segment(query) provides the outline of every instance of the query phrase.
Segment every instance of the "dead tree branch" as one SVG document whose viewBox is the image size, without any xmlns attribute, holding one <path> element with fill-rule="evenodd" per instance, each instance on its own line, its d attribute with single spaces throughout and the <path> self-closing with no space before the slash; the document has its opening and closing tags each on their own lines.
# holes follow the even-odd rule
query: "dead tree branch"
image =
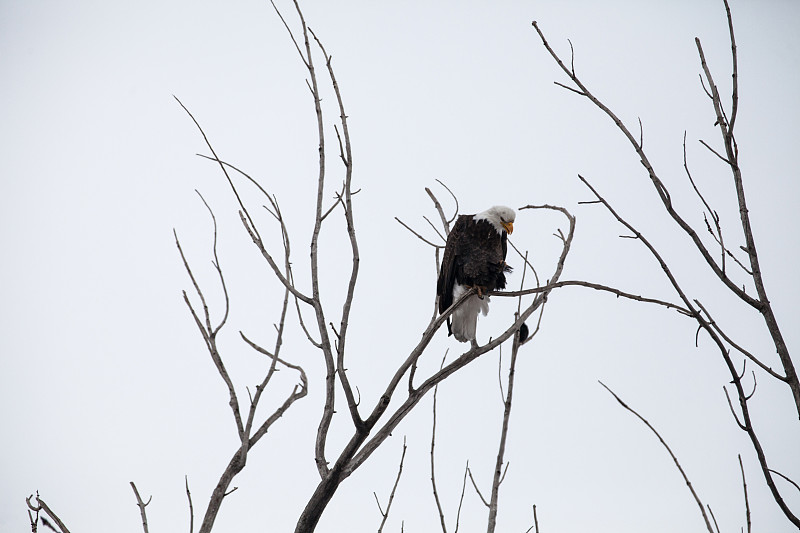
<svg viewBox="0 0 800 533">
<path fill-rule="evenodd" d="M 149 533 L 147 518 L 146 513 L 146 506 L 149 505 L 152 500 L 152 495 L 148 500 L 146 504 L 142 499 L 135 484 L 131 480 L 130 484 L 132 488 L 135 495 L 140 512 L 142 521 L 142 525 L 144 533 Z"/>
<path fill-rule="evenodd" d="M 662 445 L 669 454 L 685 482 L 688 488 L 699 508 L 707 529 L 710 533 L 714 533 L 703 503 L 698 496 L 688 477 L 679 462 L 677 458 L 669 446 L 654 427 L 643 417 L 626 403 L 604 383 L 600 383 L 617 401 L 620 405 L 635 416 L 651 430 L 656 436 Z"/>
<path fill-rule="evenodd" d="M 391 491 L 390 494 L 385 512 L 382 509 L 377 497 L 377 494 L 373 493 L 380 512 L 382 516 L 382 520 L 378 529 L 378 533 L 381 533 L 388 518 L 389 514 L 402 473 L 407 448 L 406 439 L 404 436 L 403 443 L 403 448 L 396 478 Z"/>
<path fill-rule="evenodd" d="M 432 413 L 431 446 L 430 444 L 430 477 L 432 488 L 432 492 L 438 512 L 440 524 L 443 533 L 447 533 L 446 522 L 443 509 L 440 500 L 436 484 L 435 465 L 435 448 L 437 404 L 438 385 L 436 385 L 433 392 Z M 447 353 L 444 355 L 440 367 L 440 371 L 444 364 Z"/>
<path fill-rule="evenodd" d="M 194 523 L 194 512 L 191 494 L 188 483 L 188 474 L 185 478 L 185 489 L 188 501 L 189 513 L 190 522 L 189 527 L 189 533 L 193 533 Z"/>
<path fill-rule="evenodd" d="M 38 491 L 35 496 L 36 504 L 31 504 L 31 500 L 35 495 L 31 495 L 26 498 L 26 503 L 30 511 L 34 511 L 36 514 L 34 520 L 29 511 L 29 518 L 31 518 L 31 522 L 32 528 L 35 533 L 35 527 L 39 518 L 43 523 L 55 531 L 57 531 L 49 525 L 44 518 L 39 516 L 40 511 L 43 511 L 60 529 L 60 533 L 70 533 L 68 529 L 60 518 L 52 510 L 41 497 L 40 499 Z"/>
</svg>

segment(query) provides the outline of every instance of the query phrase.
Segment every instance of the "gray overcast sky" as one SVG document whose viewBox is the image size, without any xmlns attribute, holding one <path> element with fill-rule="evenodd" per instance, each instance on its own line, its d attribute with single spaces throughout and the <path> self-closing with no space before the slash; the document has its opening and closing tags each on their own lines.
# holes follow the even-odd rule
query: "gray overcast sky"
<svg viewBox="0 0 800 533">
<path fill-rule="evenodd" d="M 0 531 L 27 530 L 24 497 L 37 490 L 74 531 L 142 531 L 129 480 L 154 499 L 147 510 L 152 531 L 188 531 L 183 475 L 188 475 L 198 516 L 237 443 L 225 392 L 179 292 L 191 288 L 174 245 L 174 227 L 219 318 L 221 298 L 211 265 L 212 225 L 195 188 L 211 203 L 220 225 L 220 258 L 232 296 L 231 324 L 220 340 L 243 399 L 265 363 L 241 344 L 238 330 L 270 345 L 279 311 L 279 288 L 241 229 L 234 200 L 218 170 L 193 154 L 208 153 L 195 127 L 171 96 L 176 95 L 193 111 L 222 157 L 257 177 L 279 200 L 289 220 L 298 281 L 304 284 L 316 172 L 316 127 L 302 63 L 268 1 L 55 2 L 34 0 L 0 2 L 1 247 L 0 277 Z M 678 2 L 305 2 L 305 17 L 333 56 L 352 131 L 362 272 L 353 316 L 348 367 L 368 406 L 428 323 L 434 296 L 433 253 L 394 221 L 395 215 L 435 239 L 421 216 L 435 216 L 424 190 L 441 179 L 458 195 L 462 213 L 473 213 L 494 205 L 559 204 L 578 216 L 578 230 L 564 277 L 608 284 L 633 293 L 675 300 L 658 265 L 597 206 L 577 204 L 592 197 L 575 176 L 581 172 L 660 247 L 687 289 L 770 365 L 780 367 L 765 332 L 749 311 L 717 289 L 682 237 L 672 229 L 633 151 L 609 120 L 582 98 L 551 83 L 564 80 L 530 26 L 537 21 L 558 52 L 567 58 L 572 39 L 577 73 L 634 131 L 643 122 L 645 147 L 685 217 L 702 230 L 702 209 L 681 167 L 684 130 L 692 173 L 720 214 L 732 249 L 741 244 L 730 174 L 697 140 L 720 147 L 712 109 L 701 88 L 694 36 L 700 38 L 726 103 L 730 93 L 730 51 L 721 0 Z M 737 453 L 745 464 L 755 531 L 790 530 L 769 496 L 748 441 L 730 416 L 722 388 L 730 379 L 719 356 L 690 321 L 670 312 L 571 287 L 550 296 L 539 336 L 526 348 L 519 363 L 508 454 L 511 465 L 501 491 L 500 531 L 526 531 L 536 503 L 541 531 L 702 531 L 704 523 L 679 474 L 654 437 L 598 385 L 603 380 L 653 423 L 667 439 L 724 532 L 745 525 Z M 740 64 L 740 112 L 736 126 L 742 167 L 767 286 L 790 349 L 799 345 L 797 260 L 800 37 L 800 3 L 732 0 Z M 294 325 L 282 353 L 310 373 L 310 392 L 259 443 L 218 518 L 216 531 L 290 531 L 318 479 L 313 462 L 313 439 L 322 402 L 322 361 Z M 387 500 L 405 434 L 410 449 L 388 528 L 433 532 L 439 521 L 429 488 L 430 403 L 427 399 L 363 468 L 345 483 L 322 519 L 319 531 L 375 531 L 380 518 L 372 492 Z M 450 524 L 454 521 L 466 460 L 487 492 L 503 413 L 497 382 L 497 354 L 490 354 L 444 384 L 439 391 L 437 481 Z M 800 432 L 788 392 L 761 375 L 752 408 L 773 468 L 800 479 Z M 563 218 L 526 210 L 516 219 L 514 243 L 530 252 L 541 277 L 553 271 Z M 334 224 L 323 237 L 324 293 L 336 305 L 347 260 Z M 440 332 L 421 366 L 429 371 L 465 348 Z M 466 493 L 461 530 L 483 531 L 486 512 L 473 490 Z M 478 323 L 485 338 L 512 313 L 511 303 L 494 300 L 489 318 Z M 330 198 L 343 175 L 330 137 Z M 296 376 L 283 372 L 273 402 L 294 385 Z M 325 89 L 326 122 L 334 124 L 333 94 Z M 788 503 L 800 510 L 800 494 L 782 485 Z M 348 433 L 334 428 L 330 450 L 336 450 Z M 266 214 L 261 231 L 280 244 Z M 290 3 L 280 2 L 289 22 L 298 27 Z M 254 210 L 263 202 L 245 187 Z"/>
</svg>

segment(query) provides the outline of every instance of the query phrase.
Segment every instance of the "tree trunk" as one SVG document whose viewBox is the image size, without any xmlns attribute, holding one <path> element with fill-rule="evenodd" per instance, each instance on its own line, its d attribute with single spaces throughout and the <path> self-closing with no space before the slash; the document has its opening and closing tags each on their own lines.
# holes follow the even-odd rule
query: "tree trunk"
<svg viewBox="0 0 800 533">
<path fill-rule="evenodd" d="M 295 533 L 310 533 L 314 531 L 322 514 L 335 493 L 338 487 L 343 480 L 342 476 L 341 467 L 334 467 L 320 483 L 304 509 L 296 525 Z"/>
</svg>

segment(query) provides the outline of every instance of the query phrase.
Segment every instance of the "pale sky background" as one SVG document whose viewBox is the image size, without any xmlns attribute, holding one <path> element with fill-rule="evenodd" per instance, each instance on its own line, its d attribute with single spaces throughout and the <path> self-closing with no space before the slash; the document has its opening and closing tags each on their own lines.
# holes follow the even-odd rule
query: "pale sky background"
<svg viewBox="0 0 800 533">
<path fill-rule="evenodd" d="M 259 178 L 278 198 L 290 224 L 296 274 L 304 286 L 316 174 L 316 126 L 302 63 L 268 1 L 54 2 L 0 1 L 1 275 L 0 292 L 0 532 L 29 531 L 24 498 L 37 490 L 74 532 L 142 531 L 129 480 L 153 500 L 147 509 L 151 531 L 189 531 L 183 475 L 189 475 L 198 525 L 212 488 L 237 445 L 226 392 L 180 295 L 191 287 L 173 242 L 175 227 L 218 319 L 222 312 L 219 287 L 211 267 L 212 223 L 194 188 L 210 202 L 220 224 L 219 254 L 231 290 L 232 316 L 219 341 L 243 402 L 263 372 L 265 361 L 242 345 L 238 330 L 270 346 L 282 292 L 241 227 L 233 198 L 217 168 L 193 154 L 208 152 L 173 93 L 193 111 L 222 157 Z M 726 104 L 730 94 L 730 52 L 722 1 L 677 2 L 304 2 L 306 18 L 332 55 L 353 131 L 356 220 L 363 262 L 352 320 L 348 368 L 368 410 L 427 324 L 436 294 L 432 252 L 393 220 L 396 215 L 434 239 L 422 215 L 435 216 L 423 187 L 432 187 L 451 208 L 436 179 L 445 181 L 459 197 L 462 213 L 475 213 L 492 205 L 559 204 L 577 216 L 577 233 L 563 279 L 582 279 L 653 297 L 675 300 L 656 262 L 599 207 L 577 204 L 592 197 L 575 176 L 584 175 L 660 248 L 682 282 L 740 342 L 780 367 L 757 315 L 719 291 L 683 236 L 673 229 L 632 150 L 608 118 L 580 97 L 552 84 L 564 80 L 530 25 L 534 19 L 565 58 L 572 40 L 578 74 L 633 129 L 641 117 L 646 149 L 684 217 L 702 231 L 702 211 L 681 167 L 684 130 L 693 175 L 719 212 L 732 249 L 742 245 L 730 174 L 697 140 L 720 146 L 712 109 L 701 88 L 694 36 L 700 37 Z M 737 454 L 743 454 L 755 532 L 792 530 L 769 495 L 748 440 L 731 418 L 722 388 L 730 380 L 720 357 L 691 321 L 669 311 L 574 287 L 552 293 L 537 337 L 519 359 L 498 531 L 523 532 L 532 525 L 531 505 L 536 504 L 541 532 L 664 532 L 705 530 L 699 512 L 674 465 L 654 436 L 597 384 L 601 379 L 654 424 L 678 455 L 698 494 L 713 510 L 722 532 L 738 531 L 746 524 Z M 732 0 L 740 64 L 740 111 L 735 130 L 766 285 L 790 349 L 799 346 L 797 261 L 800 52 L 800 3 Z M 323 362 L 292 323 L 282 355 L 308 371 L 311 391 L 257 445 L 218 517 L 215 531 L 290 531 L 319 479 L 313 462 L 313 440 L 321 409 Z M 429 483 L 430 397 L 408 417 L 378 453 L 340 487 L 317 531 L 376 531 L 380 518 L 372 492 L 386 502 L 406 435 L 406 464 L 386 531 L 438 531 L 438 518 Z M 443 384 L 439 391 L 437 482 L 452 532 L 466 460 L 488 494 L 502 415 L 495 354 L 488 354 Z M 759 386 L 751 407 L 772 467 L 800 480 L 800 431 L 789 393 L 757 372 Z M 559 246 L 552 234 L 567 225 L 559 216 L 527 211 L 518 216 L 512 241 L 529 251 L 541 277 L 550 276 Z M 336 309 L 347 259 L 338 221 L 323 233 L 324 295 Z M 460 531 L 484 531 L 486 510 L 470 488 L 464 500 Z M 440 332 L 423 359 L 421 371 L 436 369 L 447 348 L 451 358 L 466 348 Z M 495 299 L 490 317 L 477 326 L 484 342 L 511 314 L 512 302 Z M 349 428 L 345 414 L 335 418 L 328 455 L 332 458 Z M 342 179 L 331 135 L 328 199 Z M 277 401 L 297 380 L 284 371 L 270 400 Z M 800 511 L 800 494 L 779 480 L 788 504 Z M 336 121 L 333 95 L 325 88 L 326 125 Z M 268 216 L 261 215 L 261 232 L 280 242 Z M 264 202 L 244 187 L 253 212 Z M 297 27 L 290 3 L 279 2 L 289 21 Z"/>
</svg>

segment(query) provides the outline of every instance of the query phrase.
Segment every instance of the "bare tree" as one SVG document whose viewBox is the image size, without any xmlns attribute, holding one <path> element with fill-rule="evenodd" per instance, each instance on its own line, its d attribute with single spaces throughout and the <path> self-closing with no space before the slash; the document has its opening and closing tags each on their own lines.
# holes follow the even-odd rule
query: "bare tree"
<svg viewBox="0 0 800 533">
<path fill-rule="evenodd" d="M 417 344 L 401 359 L 376 398 L 362 398 L 348 371 L 347 359 L 352 307 L 360 270 L 360 252 L 356 226 L 353 180 L 354 160 L 347 115 L 330 55 L 307 23 L 296 0 L 297 31 L 275 7 L 306 70 L 315 113 L 318 138 L 318 173 L 315 180 L 314 215 L 307 262 L 292 258 L 291 233 L 276 197 L 257 179 L 220 157 L 196 117 L 179 101 L 200 132 L 210 153 L 202 156 L 218 166 L 238 204 L 238 217 L 244 230 L 282 289 L 274 340 L 269 350 L 240 331 L 241 342 L 267 359 L 267 369 L 245 402 L 227 369 L 217 335 L 228 323 L 231 301 L 217 250 L 217 219 L 203 196 L 214 226 L 212 262 L 224 303 L 223 310 L 212 309 L 175 232 L 176 245 L 194 292 L 182 295 L 226 390 L 238 442 L 210 497 L 199 531 L 210 532 L 225 498 L 237 489 L 231 482 L 246 466 L 249 453 L 273 425 L 313 386 L 302 367 L 291 362 L 296 343 L 285 337 L 287 321 L 295 321 L 305 336 L 301 347 L 313 347 L 326 371 L 320 386 L 325 392 L 313 445 L 315 468 L 320 477 L 296 523 L 295 532 L 312 532 L 343 481 L 364 464 L 432 390 L 433 416 L 430 456 L 432 494 L 436 502 L 442 531 L 447 531 L 447 519 L 437 494 L 435 467 L 436 398 L 438 385 L 482 356 L 510 345 L 511 354 L 505 383 L 499 370 L 503 417 L 489 491 L 481 491 L 467 463 L 454 528 L 458 530 L 467 477 L 488 511 L 487 532 L 496 531 L 501 485 L 508 467 L 506 452 L 518 353 L 537 333 L 545 303 L 557 288 L 577 286 L 610 293 L 633 301 L 658 305 L 690 318 L 713 341 L 730 375 L 739 410 L 727 396 L 735 421 L 749 437 L 767 486 L 789 522 L 800 528 L 800 519 L 784 500 L 777 480 L 798 485 L 769 465 L 747 404 L 755 392 L 755 371 L 751 390 L 743 384 L 747 360 L 756 365 L 760 374 L 787 385 L 800 415 L 800 383 L 765 289 L 744 192 L 734 128 L 738 109 L 737 60 L 731 13 L 725 0 L 733 63 L 731 104 L 726 110 L 697 39 L 704 89 L 711 100 L 723 147 L 720 151 L 700 141 L 731 170 L 740 216 L 742 246 L 739 251 L 729 246 L 730 238 L 723 238 L 722 221 L 695 181 L 686 162 L 684 141 L 684 170 L 704 209 L 705 228 L 712 245 L 676 211 L 667 188 L 644 151 L 641 129 L 638 137 L 578 78 L 572 60 L 568 66 L 552 48 L 535 21 L 533 25 L 547 51 L 574 85 L 557 84 L 587 99 L 610 118 L 631 145 L 677 231 L 691 241 L 702 260 L 727 290 L 759 313 L 778 353 L 783 373 L 771 369 L 763 355 L 755 354 L 736 342 L 734 334 L 713 319 L 708 306 L 688 293 L 658 249 L 582 176 L 578 176 L 594 197 L 588 203 L 602 205 L 657 261 L 674 291 L 674 301 L 651 298 L 592 281 L 560 279 L 574 238 L 576 219 L 566 208 L 553 205 L 525 205 L 521 210 L 558 212 L 565 217 L 567 228 L 554 230 L 562 250 L 542 283 L 524 251 L 516 250 L 524 270 L 519 289 L 493 293 L 497 297 L 517 298 L 517 312 L 483 344 L 475 344 L 448 361 L 446 354 L 437 370 L 424 373 L 418 364 L 423 357 L 433 358 L 429 344 L 446 320 L 475 290 L 466 293 L 441 315 L 434 311 Z M 340 282 L 344 301 L 338 306 L 323 298 L 321 275 L 327 260 L 319 253 L 324 228 L 337 229 L 329 222 L 340 216 L 348 247 L 349 275 Z M 439 220 L 437 225 L 426 219 L 437 235 L 430 239 L 398 219 L 410 232 L 432 248 L 437 270 L 440 253 L 459 207 L 449 216 L 432 190 L 426 189 Z M 327 83 L 335 95 L 335 143 L 344 177 L 340 187 L 331 188 L 327 110 L 320 95 Z M 282 401 L 275 404 L 267 417 L 257 411 L 272 379 L 281 367 L 296 373 L 298 382 Z M 671 448 L 652 425 L 609 390 L 622 406 L 632 412 L 656 435 L 674 461 L 696 501 L 709 532 L 715 519 L 697 496 Z M 397 473 L 384 509 L 375 493 L 381 518 L 379 532 L 384 529 L 403 471 L 406 449 L 405 439 Z M 43 511 L 66 533 L 66 527 L 37 495 L 35 505 L 27 498 L 33 532 Z M 240 192 L 242 182 L 257 188 L 267 215 L 248 209 L 251 204 Z M 282 247 L 274 251 L 262 234 L 267 216 L 280 235 Z M 334 425 L 349 436 L 343 446 L 334 447 L 328 439 Z M 145 533 L 149 529 L 143 499 L 131 481 Z M 520 329 L 539 311 L 533 334 L 521 340 Z M 731 270 L 746 277 L 755 296 L 739 285 Z M 750 513 L 744 469 L 740 461 L 749 532 Z M 194 509 L 187 479 L 186 485 L 192 533 L 194 525 Z M 301 284 L 294 274 L 304 268 L 309 281 Z M 535 504 L 531 529 L 539 531 Z M 335 417 L 337 406 L 346 408 L 343 416 Z M 324 75 L 317 71 L 321 57 Z M 534 281 L 525 280 L 530 269 Z"/>
<path fill-rule="evenodd" d="M 238 443 L 212 492 L 199 529 L 200 533 L 210 533 L 225 498 L 238 488 L 231 486 L 233 479 L 245 468 L 250 453 L 267 432 L 311 387 L 304 369 L 284 354 L 293 350 L 285 336 L 287 322 L 293 314 L 309 345 L 318 352 L 325 369 L 324 398 L 314 443 L 314 463 L 320 478 L 296 523 L 296 532 L 312 532 L 342 482 L 366 462 L 414 408 L 444 380 L 509 340 L 512 344 L 512 362 L 521 346 L 518 331 L 534 312 L 541 309 L 552 287 L 540 287 L 528 297 L 518 296 L 519 306 L 502 330 L 492 332 L 486 344 L 475 343 L 434 372 L 425 375 L 417 366 L 437 332 L 455 310 L 477 291 L 467 291 L 443 313 L 436 313 L 437 301 L 432 301 L 434 312 L 417 343 L 399 362 L 377 398 L 361 398 L 348 373 L 347 360 L 352 305 L 359 274 L 360 252 L 356 229 L 353 178 L 354 161 L 347 115 L 331 58 L 320 39 L 308 26 L 297 1 L 293 1 L 299 28 L 296 32 L 277 7 L 273 4 L 307 72 L 307 83 L 315 111 L 318 140 L 318 172 L 315 185 L 313 225 L 307 262 L 303 266 L 310 281 L 307 285 L 299 283 L 294 275 L 302 263 L 292 256 L 291 233 L 278 201 L 257 179 L 220 157 L 196 116 L 176 96 L 176 100 L 196 126 L 209 153 L 199 155 L 217 165 L 238 205 L 238 216 L 244 230 L 282 288 L 282 300 L 271 349 L 264 348 L 240 330 L 241 341 L 268 360 L 267 371 L 243 403 L 240 388 L 227 369 L 225 351 L 218 341 L 220 332 L 227 326 L 232 304 L 225 275 L 217 250 L 217 217 L 201 193 L 197 192 L 213 222 L 212 262 L 224 308 L 213 309 L 201 280 L 196 276 L 176 230 L 175 243 L 195 295 L 183 290 L 183 299 L 225 388 Z M 321 279 L 326 259 L 320 256 L 322 229 L 338 216 L 343 220 L 346 239 L 349 244 L 350 273 L 343 283 L 344 300 L 339 308 L 322 297 Z M 334 127 L 338 157 L 345 177 L 330 202 L 330 163 L 326 115 L 321 96 L 324 81 L 334 91 L 337 121 Z M 269 416 L 260 415 L 265 391 L 280 367 L 297 373 L 298 383 Z M 548 278 L 554 285 L 562 274 L 575 230 L 575 219 L 565 208 L 551 205 L 527 205 L 521 209 L 555 211 L 564 215 L 569 229 L 556 230 L 563 249 Z M 255 187 L 273 224 L 277 225 L 283 247 L 271 250 L 262 234 L 263 216 L 251 210 L 240 188 L 242 181 Z M 438 270 L 439 254 L 458 210 L 448 217 L 435 195 L 427 190 L 442 226 L 437 232 L 442 244 L 432 244 Z M 334 450 L 328 439 L 334 422 L 351 433 L 344 446 Z M 513 381 L 513 361 L 507 399 L 503 401 L 507 412 L 497 462 L 502 465 Z M 145 507 L 151 502 L 143 502 L 135 484 L 131 482 L 145 533 L 149 530 Z M 385 510 L 379 506 L 382 517 L 386 522 L 402 470 L 403 458 Z M 496 514 L 500 478 L 496 475 L 492 492 L 492 523 Z M 186 478 L 186 489 L 190 514 L 190 531 L 194 526 L 194 507 Z M 346 417 L 334 417 L 336 408 L 346 406 Z M 317 68 L 320 57 L 325 74 L 322 78 Z M 337 398 L 337 390 L 341 390 L 345 398 Z M 42 502 L 36 510 L 47 509 Z"/>
</svg>

